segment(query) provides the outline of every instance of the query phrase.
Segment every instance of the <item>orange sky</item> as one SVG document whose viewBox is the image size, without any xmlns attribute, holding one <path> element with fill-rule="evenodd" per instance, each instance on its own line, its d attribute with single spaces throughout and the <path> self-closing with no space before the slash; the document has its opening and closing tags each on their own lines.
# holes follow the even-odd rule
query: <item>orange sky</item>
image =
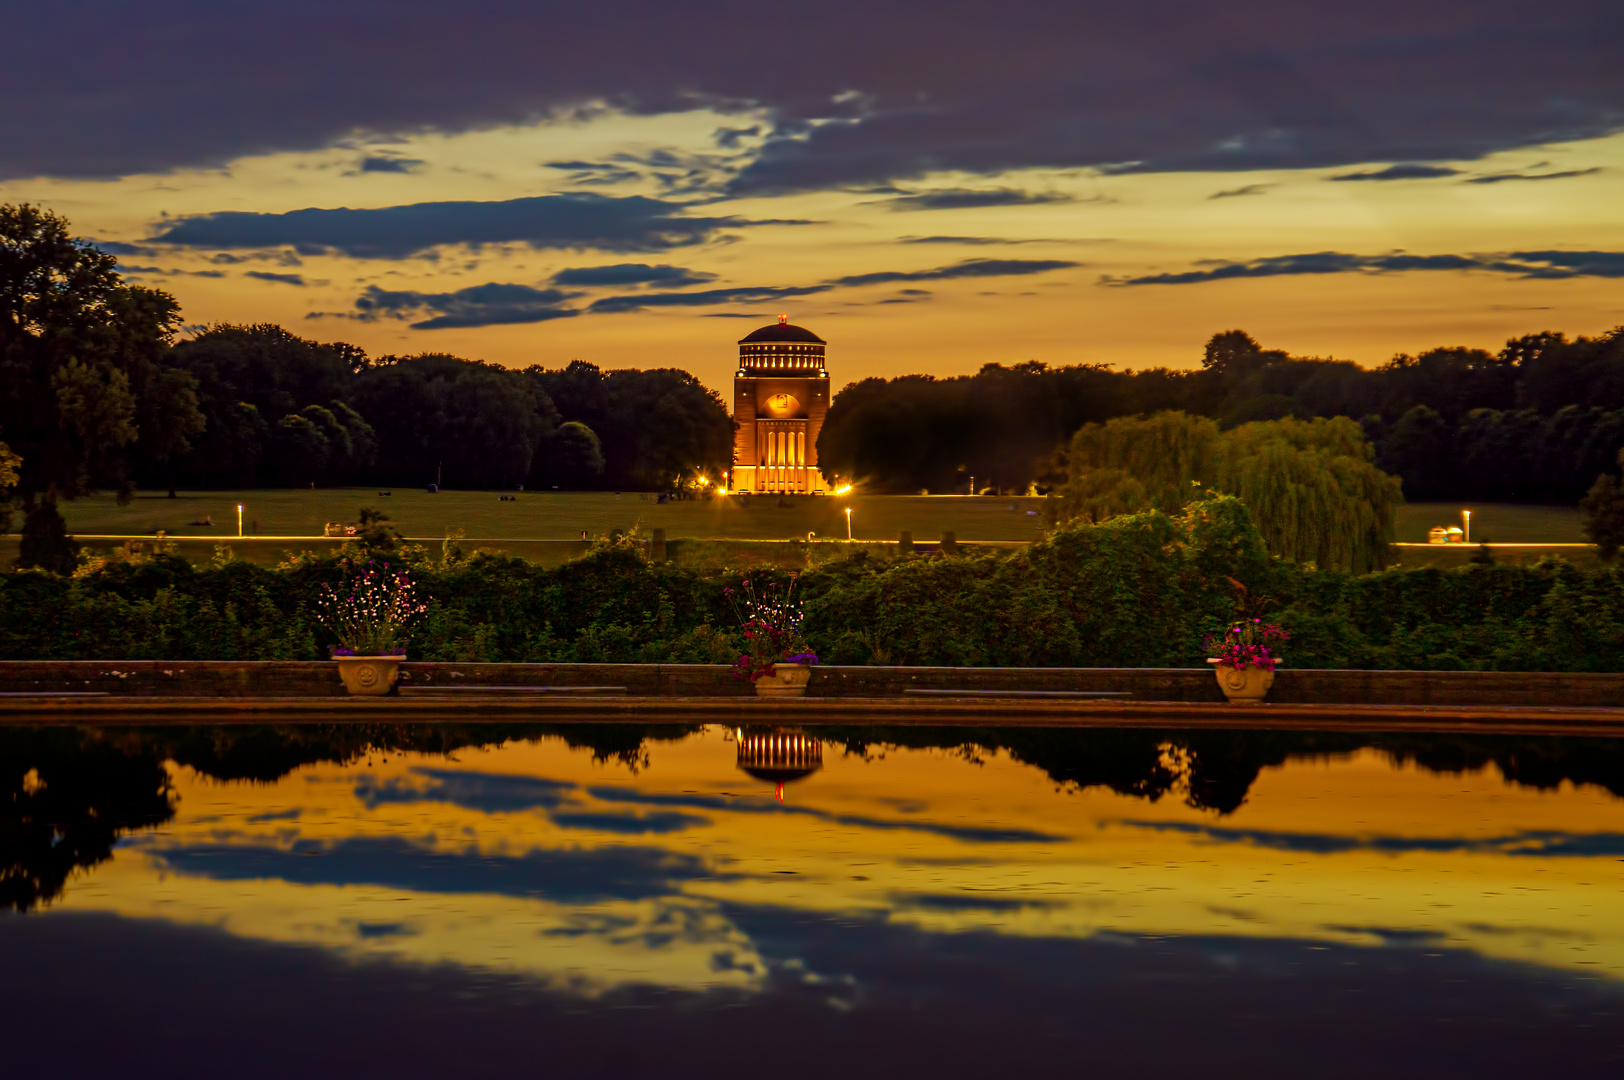
<svg viewBox="0 0 1624 1080">
<path fill-rule="evenodd" d="M 188 323 L 272 321 L 317 339 L 354 341 L 375 354 L 441 351 L 517 366 L 586 360 L 605 367 L 677 366 L 724 391 L 733 372 L 736 339 L 781 311 L 830 340 L 829 367 L 836 386 L 868 375 L 969 374 L 988 361 L 1193 366 L 1211 332 L 1241 326 L 1272 348 L 1378 364 L 1396 352 L 1457 343 L 1496 349 L 1508 336 L 1547 328 L 1594 335 L 1624 322 L 1618 276 L 1534 277 L 1502 268 L 1280 274 L 1181 284 L 1119 285 L 1111 281 L 1305 254 L 1465 256 L 1486 267 L 1511 253 L 1624 251 L 1624 200 L 1617 197 L 1624 135 L 1522 149 L 1437 167 L 1445 176 L 1342 183 L 1331 178 L 1381 170 L 1385 163 L 1322 169 L 1108 174 L 1095 169 L 1027 169 L 991 175 L 939 173 L 906 185 L 907 196 L 842 189 L 744 198 L 708 195 L 681 203 L 680 215 L 797 223 L 714 228 L 698 242 L 655 252 L 536 249 L 523 244 L 437 245 L 392 258 L 297 253 L 288 245 L 248 248 L 151 243 L 178 219 L 223 212 L 271 215 L 308 208 L 378 208 L 453 201 L 494 202 L 582 190 L 577 178 L 540 162 L 716 153 L 718 130 L 740 119 L 700 110 L 646 117 L 603 112 L 587 119 L 402 136 L 376 144 L 354 141 L 318 150 L 241 157 L 218 169 L 176 169 L 109 180 L 33 179 L 0 183 L 0 202 L 35 201 L 68 216 L 78 234 L 140 248 L 121 259 L 139 281 L 173 291 Z M 368 288 L 434 297 L 495 282 L 544 292 L 560 270 L 629 264 L 679 267 L 707 280 L 686 290 L 827 287 L 806 295 L 447 329 L 413 329 L 436 312 L 419 304 L 368 320 L 355 303 Z M 1026 204 L 917 210 L 899 199 L 962 192 L 1025 192 Z M 571 309 L 608 297 L 660 291 L 658 284 L 565 289 Z M 648 176 L 628 175 L 592 191 L 670 199 Z M 979 258 L 1011 261 L 1015 271 L 971 276 L 950 269 Z M 916 275 L 874 284 L 828 284 L 865 274 Z M 366 159 L 410 162 L 399 171 L 364 171 Z"/>
</svg>

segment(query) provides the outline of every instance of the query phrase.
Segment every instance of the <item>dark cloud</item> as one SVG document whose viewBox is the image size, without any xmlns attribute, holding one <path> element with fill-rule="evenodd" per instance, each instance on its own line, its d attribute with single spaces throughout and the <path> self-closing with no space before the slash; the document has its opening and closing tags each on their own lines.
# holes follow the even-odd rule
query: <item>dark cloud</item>
<svg viewBox="0 0 1624 1080">
<path fill-rule="evenodd" d="M 846 286 L 858 286 L 909 281 L 944 280 L 1001 276 L 1022 276 L 1075 267 L 1080 263 L 1063 260 L 976 259 L 970 259 L 953 265 L 926 270 L 909 272 L 876 272 L 833 279 L 830 284 Z"/>
<path fill-rule="evenodd" d="M 1623 7 L 1614 0 L 1451 0 L 1282 5 L 1271 0 L 1154 0 L 1128 5 L 905 0 L 878 11 L 863 0 L 828 0 L 811 20 L 800 8 L 754 9 L 746 20 L 730 4 L 543 6 L 518 0 L 472 0 L 459 6 L 452 35 L 440 5 L 394 0 L 287 0 L 274 6 L 161 0 L 148 5 L 89 0 L 80 3 L 17 5 L 7 24 L 8 40 L 23 43 L 73 42 L 73 48 L 14 48 L 0 98 L 0 179 L 43 175 L 97 177 L 220 164 L 244 154 L 324 147 L 361 133 L 455 132 L 548 118 L 575 119 L 612 107 L 637 113 L 682 112 L 707 102 L 741 112 L 741 128 L 762 119 L 764 150 L 728 183 L 739 194 L 847 186 L 956 170 L 989 175 L 1021 167 L 1221 170 L 1345 166 L 1375 161 L 1465 161 L 1494 151 L 1609 133 L 1624 125 Z"/>
<path fill-rule="evenodd" d="M 1333 176 L 1328 179 L 1335 181 L 1390 181 L 1439 178 L 1458 175 L 1461 171 L 1452 167 L 1415 163 L 1399 163 L 1377 170 L 1354 172 Z"/>
<path fill-rule="evenodd" d="M 225 277 L 224 272 L 212 270 L 192 271 L 154 266 L 130 265 L 120 264 L 118 268 L 120 273 L 126 276 L 158 275 L 174 277 L 183 276 L 191 276 L 216 279 Z"/>
<path fill-rule="evenodd" d="M 411 173 L 426 163 L 422 160 L 389 156 L 369 156 L 363 157 L 360 166 L 360 173 L 393 173 L 402 174 Z"/>
<path fill-rule="evenodd" d="M 1533 174 L 1523 173 L 1506 173 L 1490 174 L 1471 178 L 1465 182 L 1475 184 L 1493 184 L 1505 182 L 1554 180 L 1592 175 L 1602 171 L 1598 166 L 1585 169 Z"/>
<path fill-rule="evenodd" d="M 1210 200 L 1257 195 L 1262 194 L 1275 185 L 1263 183 L 1246 185 L 1237 188 L 1218 191 L 1208 197 Z"/>
<path fill-rule="evenodd" d="M 640 171 L 613 164 L 578 161 L 548 162 L 545 167 L 570 172 L 569 181 L 578 185 L 609 185 L 639 180 L 643 177 Z"/>
<path fill-rule="evenodd" d="M 587 309 L 596 314 L 621 313 L 656 307 L 697 307 L 733 303 L 757 303 L 827 292 L 831 288 L 828 284 L 802 287 L 736 287 L 677 293 L 646 293 L 607 297 L 593 302 Z"/>
<path fill-rule="evenodd" d="M 1328 252 L 1268 257 L 1245 262 L 1225 262 L 1205 269 L 1131 277 L 1103 278 L 1101 283 L 1114 286 L 1195 284 L 1230 279 L 1365 272 L 1370 273 L 1420 271 L 1488 271 L 1529 279 L 1563 279 L 1581 277 L 1624 278 L 1624 252 L 1523 251 L 1499 255 L 1411 255 L 1400 252 L 1373 256 Z"/>
<path fill-rule="evenodd" d="M 1012 239 L 993 237 L 949 236 L 909 236 L 900 238 L 897 242 L 908 244 L 944 244 L 978 246 L 1023 244 L 1047 242 L 1034 239 Z"/>
<path fill-rule="evenodd" d="M 688 217 L 677 204 L 641 197 L 612 198 L 588 192 L 489 202 L 435 202 L 371 209 L 307 209 L 283 213 L 221 212 L 185 218 L 163 225 L 151 241 L 200 248 L 257 248 L 291 246 L 304 252 L 333 250 L 356 258 L 403 258 L 441 245 L 523 243 L 535 248 L 656 251 L 702 243 L 721 230 L 755 223 L 733 218 Z"/>
<path fill-rule="evenodd" d="M 680 292 L 650 291 L 603 297 L 582 308 L 567 307 L 566 302 L 582 294 L 515 284 L 490 283 L 447 293 L 432 294 L 406 290 L 392 291 L 371 284 L 356 302 L 354 312 L 314 313 L 306 318 L 342 317 L 370 321 L 385 318 L 408 320 L 435 313 L 411 324 L 414 330 L 539 322 L 582 314 L 619 314 L 654 308 L 691 308 L 735 304 L 757 304 L 826 293 L 836 288 L 904 282 L 1022 276 L 1078 266 L 1075 262 L 1058 260 L 973 259 L 927 270 L 854 275 L 807 286 L 736 286 Z M 694 273 L 677 267 L 624 264 L 611 267 L 569 269 L 555 275 L 554 284 L 589 285 L 682 284 L 674 275 Z M 903 290 L 904 297 L 929 295 L 921 290 Z M 718 317 L 758 317 L 728 312 Z"/>
<path fill-rule="evenodd" d="M 1037 193 L 1005 188 L 976 190 L 970 189 L 947 189 L 909 194 L 888 200 L 884 204 L 893 210 L 907 211 L 969 209 L 1007 206 L 1036 205 L 1073 201 L 1071 196 L 1058 193 Z"/>
<path fill-rule="evenodd" d="M 371 285 L 355 302 L 356 312 L 347 316 L 364 321 L 374 321 L 380 318 L 411 319 L 430 312 L 439 313 L 411 323 L 412 328 L 423 330 L 535 323 L 576 316 L 580 310 L 563 306 L 564 302 L 579 294 L 552 289 L 537 289 L 529 286 L 493 282 L 448 293 L 431 294 L 412 291 L 390 291 Z"/>
<path fill-rule="evenodd" d="M 644 284 L 657 284 L 667 287 L 680 287 L 714 280 L 716 275 L 675 266 L 631 263 L 606 266 L 564 269 L 555 274 L 551 280 L 556 284 L 570 286 L 618 286 Z"/>
<path fill-rule="evenodd" d="M 1026 275 L 1077 266 L 1074 262 L 1059 260 L 972 259 L 945 267 L 909 272 L 879 272 L 831 279 L 817 285 L 794 287 L 736 287 L 677 293 L 649 293 L 607 297 L 593 302 L 587 310 L 599 314 L 628 312 L 653 307 L 695 307 L 734 303 L 759 303 L 828 292 L 837 287 L 853 287 L 887 283 Z"/>
<path fill-rule="evenodd" d="M 88 240 L 84 241 L 93 245 L 106 253 L 118 256 L 133 256 L 151 258 L 161 254 L 157 249 L 146 246 L 138 246 L 116 241 Z"/>
<path fill-rule="evenodd" d="M 284 274 L 260 271 L 247 271 L 244 276 L 254 279 L 263 281 L 287 284 L 303 287 L 307 284 L 301 274 Z"/>
</svg>

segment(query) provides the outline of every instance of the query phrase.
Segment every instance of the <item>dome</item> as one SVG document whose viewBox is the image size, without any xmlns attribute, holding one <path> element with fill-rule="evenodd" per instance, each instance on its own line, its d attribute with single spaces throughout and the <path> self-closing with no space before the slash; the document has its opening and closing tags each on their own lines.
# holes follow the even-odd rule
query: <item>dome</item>
<svg viewBox="0 0 1624 1080">
<path fill-rule="evenodd" d="M 739 341 L 740 345 L 758 342 L 799 342 L 825 344 L 824 340 L 805 328 L 780 321 L 779 323 L 761 327 Z"/>
</svg>

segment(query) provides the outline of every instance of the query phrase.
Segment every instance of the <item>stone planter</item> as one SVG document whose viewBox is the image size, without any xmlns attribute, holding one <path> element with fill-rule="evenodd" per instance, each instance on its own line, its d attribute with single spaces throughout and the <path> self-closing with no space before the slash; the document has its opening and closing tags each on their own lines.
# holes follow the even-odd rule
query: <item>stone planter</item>
<svg viewBox="0 0 1624 1080">
<path fill-rule="evenodd" d="M 341 656 L 332 658 L 338 665 L 341 678 L 349 694 L 359 696 L 376 696 L 388 694 L 395 687 L 399 674 L 399 665 L 406 657 L 397 655 L 393 656 Z"/>
<path fill-rule="evenodd" d="M 805 664 L 775 663 L 771 676 L 763 676 L 754 681 L 757 696 L 772 697 L 795 697 L 804 696 L 811 676 L 811 666 Z"/>
<path fill-rule="evenodd" d="M 1240 670 L 1218 659 L 1209 659 L 1208 663 L 1215 665 L 1215 673 L 1220 687 L 1229 703 L 1254 703 L 1263 701 L 1274 680 L 1274 672 L 1250 666 Z"/>
</svg>

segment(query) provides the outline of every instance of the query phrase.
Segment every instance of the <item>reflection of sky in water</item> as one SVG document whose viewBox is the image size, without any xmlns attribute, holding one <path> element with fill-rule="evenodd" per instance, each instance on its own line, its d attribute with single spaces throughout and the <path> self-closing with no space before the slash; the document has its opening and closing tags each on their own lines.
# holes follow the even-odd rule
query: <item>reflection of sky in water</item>
<svg viewBox="0 0 1624 1080">
<path fill-rule="evenodd" d="M 1438 949 L 1624 980 L 1624 802 L 1593 786 L 1540 790 L 1508 784 L 1495 769 L 1433 773 L 1368 750 L 1336 759 L 1292 759 L 1262 770 L 1233 813 L 1220 814 L 1179 801 L 1065 784 L 1001 751 L 888 750 L 860 755 L 826 751 L 823 770 L 775 800 L 771 785 L 737 773 L 727 731 L 655 744 L 636 772 L 551 739 L 437 755 L 395 753 L 353 763 L 304 765 L 270 784 L 223 783 L 172 765 L 178 811 L 166 826 L 126 837 L 114 859 L 76 877 L 50 911 L 94 911 L 221 929 L 242 939 L 323 947 L 337 953 L 514 973 L 590 996 L 629 986 L 761 990 L 776 972 L 856 988 L 863 977 L 833 935 L 907 933 L 957 949 L 973 934 L 1013 943 L 1192 939 L 1228 957 L 1289 940 L 1328 947 Z"/>
</svg>

